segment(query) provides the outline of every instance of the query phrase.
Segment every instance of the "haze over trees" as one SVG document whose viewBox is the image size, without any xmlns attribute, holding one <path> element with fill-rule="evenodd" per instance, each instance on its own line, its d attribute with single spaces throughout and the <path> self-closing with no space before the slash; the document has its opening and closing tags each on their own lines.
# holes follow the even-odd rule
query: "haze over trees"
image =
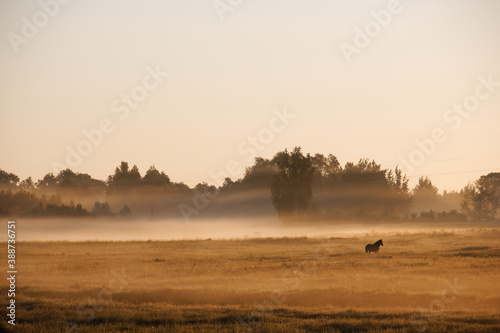
<svg viewBox="0 0 500 333">
<path fill-rule="evenodd" d="M 299 146 L 290 151 L 285 150 L 276 154 L 272 159 L 258 157 L 252 166 L 247 167 L 242 178 L 234 180 L 227 177 L 219 188 L 202 181 L 191 188 L 183 183 L 173 182 L 168 175 L 152 166 L 142 176 L 138 166 L 122 161 L 104 182 L 87 174 L 75 172 L 69 169 L 63 170 L 56 175 L 49 173 L 36 182 L 31 177 L 21 180 L 14 174 L 0 169 L 0 216 L 93 216 L 151 218 L 181 218 L 180 206 L 188 207 L 188 218 L 209 217 L 244 217 L 277 216 L 285 223 L 308 223 L 316 221 L 375 221 L 402 220 L 434 222 L 481 221 L 499 221 L 500 191 L 500 173 L 491 173 L 469 183 L 459 192 L 439 192 L 428 177 L 421 177 L 414 189 L 409 189 L 407 178 L 397 166 L 394 170 L 384 169 L 373 160 L 361 159 L 356 163 L 348 162 L 342 165 L 334 155 L 304 154 Z"/>
<path fill-rule="evenodd" d="M 282 220 L 302 220 L 306 218 L 311 209 L 311 201 L 313 196 L 312 189 L 314 178 L 314 169 L 311 157 L 310 155 L 304 156 L 300 148 L 297 147 L 291 152 L 286 151 L 276 154 L 273 160 L 278 169 L 274 176 L 271 186 L 271 190 L 272 202 Z"/>
</svg>

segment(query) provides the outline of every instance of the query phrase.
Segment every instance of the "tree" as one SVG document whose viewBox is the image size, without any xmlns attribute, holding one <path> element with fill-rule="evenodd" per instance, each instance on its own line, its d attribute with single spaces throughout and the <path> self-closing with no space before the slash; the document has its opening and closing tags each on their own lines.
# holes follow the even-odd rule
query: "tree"
<svg viewBox="0 0 500 333">
<path fill-rule="evenodd" d="M 357 164 L 351 162 L 347 162 L 336 178 L 332 178 L 330 183 L 332 194 L 332 199 L 328 209 L 339 217 L 361 219 L 373 219 L 387 214 L 389 210 L 392 215 L 393 208 L 387 205 L 392 202 L 392 195 L 386 174 L 387 170 L 382 169 L 380 164 L 365 158 L 359 160 Z M 395 176 L 391 174 L 392 179 Z"/>
<path fill-rule="evenodd" d="M 245 186 L 255 188 L 269 188 L 277 172 L 277 168 L 275 160 L 271 160 L 259 157 L 257 157 L 253 166 L 248 168 L 246 168 L 244 177 L 241 183 Z"/>
<path fill-rule="evenodd" d="M 431 180 L 427 177 L 420 177 L 416 186 L 412 190 L 414 202 L 412 209 L 414 211 L 434 210 L 437 211 L 441 207 L 442 197 L 438 193 L 438 188 L 432 184 Z"/>
<path fill-rule="evenodd" d="M 230 189 L 233 185 L 234 187 L 235 182 L 229 177 L 226 177 L 224 180 L 224 182 L 222 186 L 220 187 L 223 189 Z"/>
<path fill-rule="evenodd" d="M 146 173 L 142 179 L 142 183 L 146 185 L 162 186 L 166 186 L 171 184 L 170 178 L 163 172 L 159 172 L 154 166 L 151 166 Z"/>
<path fill-rule="evenodd" d="M 312 191 L 312 187 L 314 179 L 314 170 L 311 155 L 304 156 L 300 147 L 295 147 L 291 153 L 286 150 L 275 155 L 274 160 L 278 168 L 271 185 L 271 190 L 272 202 L 277 211 L 280 218 L 284 221 L 288 221 L 301 220 L 305 218 L 310 210 L 313 195 Z"/>
<path fill-rule="evenodd" d="M 36 186 L 39 188 L 56 186 L 58 182 L 57 178 L 55 177 L 53 173 L 47 173 L 40 181 L 39 179 Z"/>
<path fill-rule="evenodd" d="M 386 187 L 387 183 L 386 176 L 386 170 L 382 169 L 380 164 L 377 164 L 373 159 L 370 163 L 369 159 L 364 158 L 359 160 L 357 164 L 351 162 L 347 162 L 342 172 L 341 179 L 342 183 L 352 188 L 358 188 L 369 189 Z"/>
<path fill-rule="evenodd" d="M 343 168 L 339 166 L 329 173 L 327 182 L 316 199 L 319 211 L 324 211 L 323 216 L 328 219 L 362 219 L 366 220 L 377 219 L 399 219 L 407 216 L 411 198 L 408 186 L 408 179 L 398 167 L 394 170 L 382 169 L 381 165 L 372 160 L 366 159 L 360 159 L 357 163 L 347 162 Z"/>
<path fill-rule="evenodd" d="M 24 190 L 28 191 L 32 191 L 35 190 L 35 185 L 32 179 L 32 177 L 29 177 L 19 183 L 19 187 Z"/>
<path fill-rule="evenodd" d="M 0 211 L 5 215 L 23 215 L 30 211 L 37 206 L 40 202 L 39 198 L 33 193 L 29 191 L 26 191 L 21 189 L 21 190 L 14 192 L 10 190 L 0 190 Z"/>
<path fill-rule="evenodd" d="M 432 184 L 431 180 L 427 177 L 420 177 L 418 183 L 413 190 L 413 194 L 417 195 L 436 196 L 438 193 L 438 188 Z"/>
<path fill-rule="evenodd" d="M 69 169 L 62 170 L 57 176 L 59 186 L 64 187 L 74 187 L 77 185 L 76 182 L 77 175 L 70 169 L 68 168 Z"/>
<path fill-rule="evenodd" d="M 214 185 L 209 185 L 209 184 L 205 182 L 200 182 L 202 183 L 198 183 L 193 189 L 205 195 L 213 196 L 217 194 L 218 190 L 216 186 Z"/>
<path fill-rule="evenodd" d="M 387 180 L 392 195 L 390 196 L 392 200 L 388 201 L 391 208 L 396 217 L 407 216 L 409 211 L 409 207 L 413 199 L 409 190 L 409 185 L 408 187 L 409 180 L 404 174 L 403 176 L 402 170 L 397 166 L 393 173 L 391 169 L 387 174 Z"/>
<path fill-rule="evenodd" d="M 132 215 L 132 212 L 128 205 L 125 204 L 120 210 L 118 213 L 119 216 L 123 217 L 127 217 Z"/>
<path fill-rule="evenodd" d="M 69 189 L 76 189 L 83 190 L 91 188 L 103 188 L 105 184 L 103 181 L 92 178 L 89 174 L 81 173 L 76 173 L 69 169 L 61 170 L 57 176 L 55 176 L 51 173 L 46 174 L 43 179 L 42 179 L 37 182 L 37 188 L 42 189 L 53 187 Z M 24 180 L 20 185 L 25 182 Z"/>
<path fill-rule="evenodd" d="M 14 174 L 6 172 L 6 171 L 0 169 L 0 188 L 11 188 L 16 187 L 16 186 L 19 181 L 19 177 Z"/>
<path fill-rule="evenodd" d="M 108 190 L 112 191 L 115 190 L 127 190 L 134 187 L 140 185 L 141 181 L 141 176 L 138 169 L 135 164 L 130 170 L 127 162 L 122 161 L 119 167 L 115 168 L 114 174 L 109 176 L 107 182 L 108 186 Z"/>
<path fill-rule="evenodd" d="M 497 215 L 497 211 L 500 205 L 500 173 L 491 173 L 485 176 L 481 176 L 480 179 L 474 182 L 470 182 L 462 191 L 463 198 L 462 207 L 467 216 L 471 219 L 477 221 L 491 221 L 496 219 Z"/>
<path fill-rule="evenodd" d="M 326 157 L 322 154 L 317 153 L 312 157 L 312 161 L 314 169 L 315 185 L 323 185 L 330 180 L 338 178 L 338 174 L 340 170 L 340 164 L 338 160 L 334 155 L 330 154 Z"/>
<path fill-rule="evenodd" d="M 70 205 L 66 205 L 62 204 L 61 205 L 49 204 L 46 205 L 45 209 L 43 209 L 43 205 L 41 204 L 36 208 L 31 211 L 30 215 L 39 216 L 71 216 L 75 217 L 80 216 L 87 216 L 91 214 L 87 210 L 83 208 L 81 204 L 76 204 L 76 208 L 72 202 Z"/>
<path fill-rule="evenodd" d="M 95 202 L 95 204 L 91 214 L 97 216 L 112 216 L 113 214 L 108 203 L 108 202 L 101 203 L 99 202 Z"/>
</svg>

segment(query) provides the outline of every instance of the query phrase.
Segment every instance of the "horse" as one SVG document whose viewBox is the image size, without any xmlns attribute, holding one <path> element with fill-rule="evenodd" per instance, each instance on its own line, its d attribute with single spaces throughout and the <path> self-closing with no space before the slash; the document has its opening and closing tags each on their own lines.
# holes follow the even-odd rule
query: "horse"
<svg viewBox="0 0 500 333">
<path fill-rule="evenodd" d="M 378 253 L 379 249 L 380 246 L 384 246 L 383 245 L 382 239 L 379 240 L 373 244 L 367 244 L 365 248 L 365 253 L 371 254 L 369 253 L 372 252 Z"/>
</svg>

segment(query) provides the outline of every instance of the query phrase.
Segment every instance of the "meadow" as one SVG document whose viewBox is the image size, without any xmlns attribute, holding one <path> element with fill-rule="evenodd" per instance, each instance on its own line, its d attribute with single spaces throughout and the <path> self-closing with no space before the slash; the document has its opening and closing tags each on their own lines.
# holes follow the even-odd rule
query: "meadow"
<svg viewBox="0 0 500 333">
<path fill-rule="evenodd" d="M 167 241 L 122 241 L 48 242 L 27 241 L 18 243 L 17 319 L 16 332 L 111 332 L 118 331 L 141 332 L 491 332 L 500 331 L 500 230 L 493 228 L 473 228 L 460 230 L 431 230 L 415 232 L 360 233 L 342 237 L 280 237 L 272 238 L 175 240 Z M 383 239 L 384 245 L 378 254 L 365 254 L 364 245 Z M 0 328 L 11 329 L 4 318 Z M 6 291 L 7 285 L 5 278 L 0 285 Z"/>
</svg>

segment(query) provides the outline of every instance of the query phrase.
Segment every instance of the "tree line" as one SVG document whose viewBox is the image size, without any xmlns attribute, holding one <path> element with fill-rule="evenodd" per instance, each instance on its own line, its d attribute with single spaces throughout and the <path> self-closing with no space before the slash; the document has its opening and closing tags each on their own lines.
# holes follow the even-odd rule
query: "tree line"
<svg viewBox="0 0 500 333">
<path fill-rule="evenodd" d="M 183 183 L 172 182 L 168 175 L 152 166 L 142 176 L 136 164 L 131 167 L 127 162 L 121 162 L 105 181 L 96 179 L 87 174 L 65 169 L 56 174 L 48 173 L 35 183 L 30 176 L 22 181 L 14 174 L 0 169 L 0 216 L 118 216 L 122 217 L 141 216 L 161 217 L 169 214 L 173 216 L 178 215 L 178 204 L 190 200 L 195 194 L 209 197 L 216 212 L 222 213 L 237 198 L 243 198 L 239 213 L 245 214 L 245 193 L 260 191 L 260 202 L 268 202 L 285 223 L 301 222 L 319 220 L 331 221 L 340 220 L 400 220 L 423 221 L 499 221 L 500 192 L 500 173 L 491 173 L 469 183 L 459 192 L 439 192 L 428 177 L 421 177 L 413 189 L 409 188 L 408 179 L 398 167 L 393 170 L 383 168 L 373 160 L 363 159 L 341 165 L 334 155 L 304 154 L 299 146 L 290 151 L 278 152 L 272 159 L 256 158 L 254 164 L 246 169 L 242 178 L 235 180 L 227 177 L 220 187 L 202 182 L 191 188 Z M 250 209 L 255 212 L 255 205 Z"/>
</svg>

